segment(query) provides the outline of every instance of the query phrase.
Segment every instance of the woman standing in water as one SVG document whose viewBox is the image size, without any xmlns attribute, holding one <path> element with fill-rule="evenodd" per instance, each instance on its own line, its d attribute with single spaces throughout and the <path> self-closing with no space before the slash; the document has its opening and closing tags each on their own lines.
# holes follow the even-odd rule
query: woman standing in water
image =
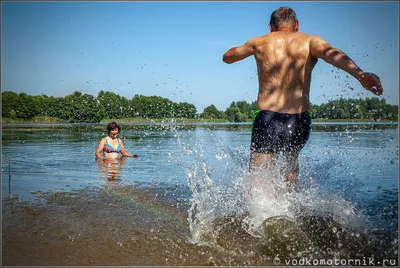
<svg viewBox="0 0 400 268">
<path fill-rule="evenodd" d="M 121 129 L 119 125 L 115 122 L 110 122 L 107 126 L 106 131 L 107 129 L 108 135 L 108 136 L 104 138 L 100 141 L 95 153 L 96 157 L 96 159 L 100 159 L 101 158 L 101 154 L 99 154 L 103 151 L 104 160 L 105 159 L 115 158 L 119 158 L 120 154 L 124 155 L 122 156 L 133 157 L 138 157 L 138 154 L 134 154 L 132 155 L 127 152 L 122 142 L 117 136 L 120 133 Z"/>
</svg>

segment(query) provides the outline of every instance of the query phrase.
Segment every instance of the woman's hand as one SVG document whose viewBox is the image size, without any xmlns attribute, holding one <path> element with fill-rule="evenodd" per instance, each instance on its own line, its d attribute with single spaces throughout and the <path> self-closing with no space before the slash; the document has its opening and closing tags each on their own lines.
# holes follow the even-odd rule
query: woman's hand
<svg viewBox="0 0 400 268">
<path fill-rule="evenodd" d="M 96 157 L 96 159 L 95 159 L 98 164 L 102 164 L 103 163 L 103 159 L 100 157 Z"/>
</svg>

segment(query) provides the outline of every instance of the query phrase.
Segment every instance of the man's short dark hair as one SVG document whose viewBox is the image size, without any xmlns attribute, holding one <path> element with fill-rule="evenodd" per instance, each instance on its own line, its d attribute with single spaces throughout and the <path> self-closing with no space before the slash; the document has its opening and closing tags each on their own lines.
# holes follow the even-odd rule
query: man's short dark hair
<svg viewBox="0 0 400 268">
<path fill-rule="evenodd" d="M 122 132 L 121 131 L 121 129 L 119 125 L 115 122 L 111 122 L 106 126 L 108 127 L 106 129 L 108 133 L 110 133 L 110 131 L 114 129 L 118 129 L 118 133 Z"/>
<path fill-rule="evenodd" d="M 288 7 L 281 7 L 277 9 L 271 14 L 270 23 L 270 25 L 277 29 L 283 25 L 288 24 L 293 26 L 298 22 L 297 17 L 295 11 Z"/>
</svg>

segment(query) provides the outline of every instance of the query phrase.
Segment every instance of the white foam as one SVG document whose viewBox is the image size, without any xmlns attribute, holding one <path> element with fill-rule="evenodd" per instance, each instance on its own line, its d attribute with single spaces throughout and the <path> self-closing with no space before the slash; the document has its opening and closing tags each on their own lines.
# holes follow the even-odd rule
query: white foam
<svg viewBox="0 0 400 268">
<path fill-rule="evenodd" d="M 215 220 L 226 216 L 247 214 L 242 223 L 250 235 L 257 236 L 261 235 L 262 224 L 267 218 L 280 216 L 294 218 L 302 216 L 312 216 L 329 217 L 341 225 L 353 227 L 363 225 L 363 217 L 356 210 L 354 204 L 348 201 L 338 193 L 322 194 L 313 181 L 318 179 L 318 173 L 326 180 L 329 175 L 325 170 L 314 170 L 312 159 L 302 158 L 310 162 L 301 167 L 300 182 L 296 187 L 294 191 L 288 192 L 284 177 L 284 170 L 282 163 L 278 161 L 274 169 L 260 171 L 249 174 L 246 160 L 247 156 L 241 156 L 218 144 L 213 152 L 204 152 L 202 143 L 193 139 L 187 144 L 182 144 L 187 155 L 190 159 L 183 164 L 187 177 L 188 185 L 192 192 L 192 205 L 189 210 L 189 222 L 193 243 L 201 243 L 203 234 L 212 231 L 212 225 Z"/>
</svg>

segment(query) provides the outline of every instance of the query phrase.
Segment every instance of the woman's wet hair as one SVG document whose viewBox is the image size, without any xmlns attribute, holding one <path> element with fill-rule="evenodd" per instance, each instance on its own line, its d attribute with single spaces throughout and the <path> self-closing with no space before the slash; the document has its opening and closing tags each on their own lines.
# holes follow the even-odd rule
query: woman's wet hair
<svg viewBox="0 0 400 268">
<path fill-rule="evenodd" d="M 283 25 L 291 25 L 293 26 L 298 22 L 297 17 L 295 11 L 288 7 L 281 7 L 277 9 L 271 14 L 270 23 L 274 28 L 278 29 Z"/>
<path fill-rule="evenodd" d="M 122 132 L 121 131 L 121 129 L 119 125 L 115 122 L 111 122 L 106 126 L 108 127 L 106 129 L 108 133 L 110 133 L 110 131 L 114 129 L 118 129 L 118 133 Z"/>
</svg>

